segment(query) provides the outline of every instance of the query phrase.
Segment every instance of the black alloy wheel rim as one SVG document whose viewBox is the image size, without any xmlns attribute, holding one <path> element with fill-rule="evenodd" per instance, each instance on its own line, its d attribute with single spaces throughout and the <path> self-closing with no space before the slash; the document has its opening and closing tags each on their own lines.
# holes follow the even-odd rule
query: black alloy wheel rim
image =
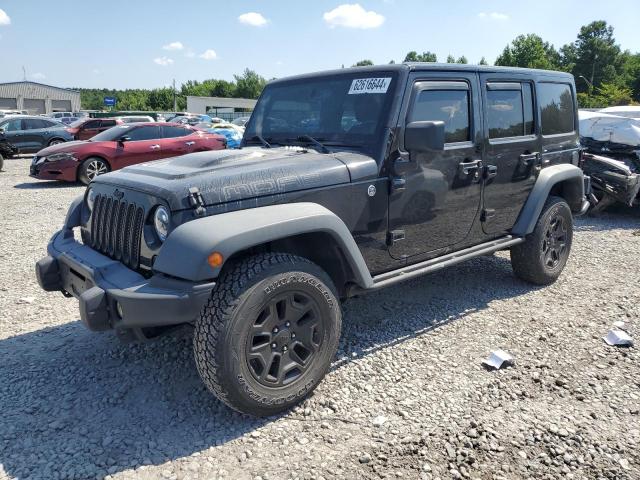
<svg viewBox="0 0 640 480">
<path fill-rule="evenodd" d="M 282 387 L 298 380 L 311 367 L 319 353 L 324 337 L 323 321 L 318 304 L 315 299 L 302 291 L 292 291 L 271 298 L 263 307 L 254 321 L 248 334 L 245 352 L 247 365 L 254 379 L 264 386 L 272 388 Z"/>
<path fill-rule="evenodd" d="M 548 268 L 555 269 L 562 260 L 567 250 L 567 226 L 563 217 L 559 215 L 552 217 L 545 231 L 543 239 L 541 252 L 544 264 Z"/>
</svg>

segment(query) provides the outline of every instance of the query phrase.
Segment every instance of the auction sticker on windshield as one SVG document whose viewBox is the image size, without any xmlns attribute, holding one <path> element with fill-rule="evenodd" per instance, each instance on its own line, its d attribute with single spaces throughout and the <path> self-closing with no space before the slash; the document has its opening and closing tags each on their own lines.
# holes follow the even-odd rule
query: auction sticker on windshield
<svg viewBox="0 0 640 480">
<path fill-rule="evenodd" d="M 386 78 L 374 78 L 354 79 L 351 84 L 348 94 L 386 93 L 392 79 L 388 77 Z"/>
</svg>

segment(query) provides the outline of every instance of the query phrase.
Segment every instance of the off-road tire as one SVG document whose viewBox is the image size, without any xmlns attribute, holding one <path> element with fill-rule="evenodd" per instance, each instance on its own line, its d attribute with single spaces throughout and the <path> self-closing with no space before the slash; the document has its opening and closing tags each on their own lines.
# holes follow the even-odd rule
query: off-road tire
<svg viewBox="0 0 640 480">
<path fill-rule="evenodd" d="M 558 278 L 565 266 L 571 250 L 573 231 L 573 220 L 571 211 L 569 206 L 563 198 L 555 196 L 550 196 L 544 206 L 533 232 L 526 237 L 526 242 L 511 247 L 510 254 L 513 271 L 518 277 L 530 283 L 541 285 L 547 285 L 552 283 Z M 544 252 L 549 252 L 549 248 L 557 248 L 560 253 L 546 257 Z M 558 227 L 562 230 L 556 236 L 563 237 L 562 241 L 555 239 Z M 549 247 L 551 243 L 555 247 Z"/>
<path fill-rule="evenodd" d="M 104 159 L 97 157 L 90 157 L 83 162 L 80 166 L 78 170 L 78 180 L 85 185 L 88 185 L 93 178 L 98 175 L 110 172 L 110 167 L 108 163 Z M 93 173 L 96 169 L 100 170 L 104 170 L 94 175 Z"/>
<path fill-rule="evenodd" d="M 197 369 L 205 385 L 217 398 L 236 411 L 256 416 L 269 416 L 288 409 L 309 395 L 325 375 L 336 352 L 340 335 L 342 318 L 341 309 L 332 281 L 322 269 L 307 259 L 284 253 L 265 253 L 252 256 L 225 267 L 195 325 L 194 340 L 194 353 Z M 299 294 L 306 300 L 301 304 L 313 309 L 313 317 L 318 324 L 317 330 L 310 334 L 312 339 L 321 339 L 316 351 L 307 359 L 311 362 L 291 382 L 276 386 L 265 386 L 266 380 L 258 377 L 250 353 L 257 335 L 255 331 L 262 328 L 258 320 L 265 310 L 273 312 L 273 302 Z M 291 321 L 287 327 L 282 324 L 276 336 L 268 325 L 282 320 L 278 302 L 275 314 L 269 314 L 263 324 L 269 329 L 268 345 L 273 351 L 266 351 L 265 355 L 282 355 L 283 359 L 291 359 L 303 335 L 296 339 L 295 328 L 302 323 L 303 318 Z M 285 358 L 280 345 L 291 341 L 291 349 Z M 297 315 L 299 310 L 295 307 L 291 312 Z M 291 306 L 298 305 L 292 300 Z"/>
</svg>

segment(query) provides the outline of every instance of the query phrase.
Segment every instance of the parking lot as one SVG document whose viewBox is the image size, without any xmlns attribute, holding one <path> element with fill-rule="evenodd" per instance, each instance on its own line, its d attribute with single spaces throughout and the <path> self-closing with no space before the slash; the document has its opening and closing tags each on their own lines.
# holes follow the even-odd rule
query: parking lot
<svg viewBox="0 0 640 480">
<path fill-rule="evenodd" d="M 122 345 L 112 333 L 91 333 L 82 326 L 75 300 L 40 290 L 33 275 L 34 263 L 45 254 L 47 240 L 62 224 L 69 202 L 84 190 L 79 185 L 37 181 L 27 176 L 29 158 L 7 160 L 0 180 L 0 479 L 111 478 L 223 479 L 440 478 L 587 478 L 640 479 L 640 359 L 637 348 L 621 349 L 605 346 L 602 338 L 615 321 L 623 321 L 637 339 L 640 304 L 638 257 L 640 249 L 640 213 L 629 208 L 578 219 L 571 258 L 558 283 L 538 289 L 514 278 L 506 253 L 481 258 L 344 304 L 344 330 L 334 367 L 312 396 L 292 412 L 273 418 L 259 420 L 235 414 L 214 398 L 199 381 L 192 356 L 190 330 L 186 328 L 150 343 Z M 480 363 L 495 348 L 503 348 L 516 357 L 515 367 L 489 373 Z"/>
</svg>

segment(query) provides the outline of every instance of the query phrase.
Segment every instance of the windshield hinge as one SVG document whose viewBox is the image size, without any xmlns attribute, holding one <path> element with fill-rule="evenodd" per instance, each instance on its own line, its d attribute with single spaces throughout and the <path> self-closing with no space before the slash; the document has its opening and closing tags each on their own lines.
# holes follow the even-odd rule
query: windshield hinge
<svg viewBox="0 0 640 480">
<path fill-rule="evenodd" d="M 194 208 L 194 216 L 201 216 L 206 213 L 205 204 L 202 195 L 197 187 L 189 187 L 189 193 L 188 200 L 191 207 Z"/>
</svg>

